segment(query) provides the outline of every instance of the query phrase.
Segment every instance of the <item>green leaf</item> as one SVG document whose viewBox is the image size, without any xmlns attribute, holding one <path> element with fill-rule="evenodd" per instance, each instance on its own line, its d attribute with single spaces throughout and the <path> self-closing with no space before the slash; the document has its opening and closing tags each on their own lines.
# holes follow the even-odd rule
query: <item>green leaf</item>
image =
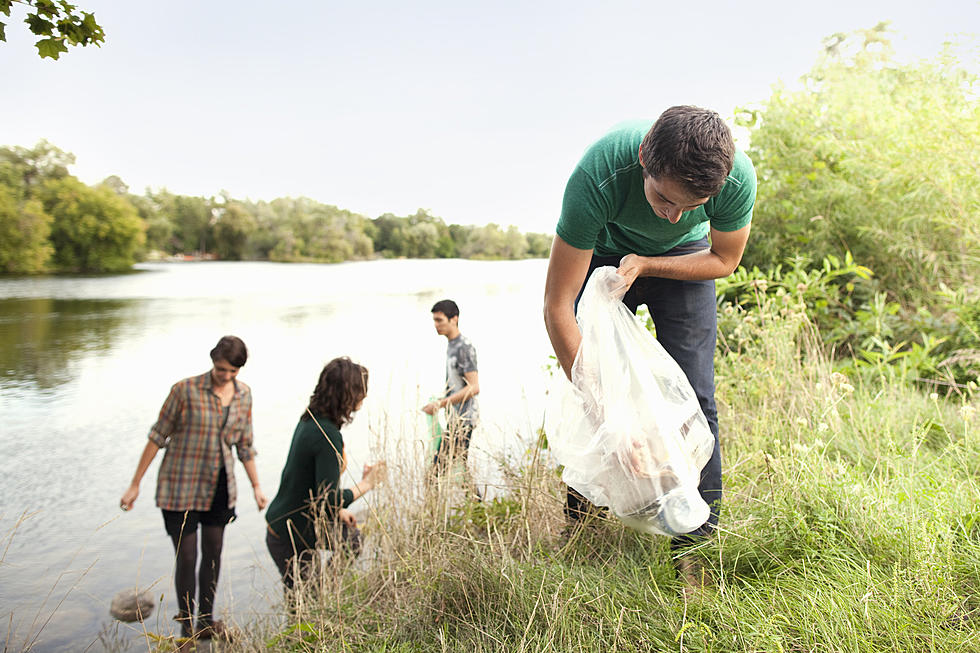
<svg viewBox="0 0 980 653">
<path fill-rule="evenodd" d="M 38 40 L 35 44 L 38 50 L 40 57 L 44 58 L 47 57 L 57 60 L 62 52 L 67 52 L 68 49 L 61 38 L 53 38 L 42 39 Z"/>
<path fill-rule="evenodd" d="M 13 0 L 0 0 L 0 12 L 7 16 L 11 15 L 10 14 L 10 8 Z"/>
<path fill-rule="evenodd" d="M 96 22 L 94 13 L 83 12 L 84 17 L 81 24 L 81 28 L 84 29 L 87 35 L 87 42 L 98 44 L 104 42 L 104 32 L 100 25 Z"/>
<path fill-rule="evenodd" d="M 50 0 L 36 0 L 35 4 L 35 8 L 38 14 L 48 16 L 54 16 L 58 14 L 56 4 Z"/>
<path fill-rule="evenodd" d="M 29 14 L 25 19 L 25 23 L 27 23 L 32 33 L 39 36 L 48 36 L 52 35 L 55 25 L 51 22 L 41 17 L 37 13 L 33 14 Z"/>
<path fill-rule="evenodd" d="M 0 23 L 0 41 L 6 41 L 5 32 L 5 24 L 1 22 Z"/>
</svg>

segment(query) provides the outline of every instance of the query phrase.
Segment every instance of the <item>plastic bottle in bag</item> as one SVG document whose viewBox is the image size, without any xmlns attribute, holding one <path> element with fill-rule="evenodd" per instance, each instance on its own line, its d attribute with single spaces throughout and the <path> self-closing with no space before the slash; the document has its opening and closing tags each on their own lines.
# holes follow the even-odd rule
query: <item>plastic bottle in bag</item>
<svg viewBox="0 0 980 653">
<path fill-rule="evenodd" d="M 622 279 L 611 266 L 594 270 L 579 302 L 577 318 L 583 339 L 572 368 L 572 383 L 566 383 L 560 409 L 549 411 L 549 440 L 558 462 L 564 465 L 563 480 L 596 505 L 606 506 L 630 527 L 647 532 L 673 536 L 692 531 L 707 521 L 710 511 L 698 492 L 701 470 L 712 454 L 714 440 L 693 390 L 680 367 L 621 301 L 625 289 Z"/>
</svg>

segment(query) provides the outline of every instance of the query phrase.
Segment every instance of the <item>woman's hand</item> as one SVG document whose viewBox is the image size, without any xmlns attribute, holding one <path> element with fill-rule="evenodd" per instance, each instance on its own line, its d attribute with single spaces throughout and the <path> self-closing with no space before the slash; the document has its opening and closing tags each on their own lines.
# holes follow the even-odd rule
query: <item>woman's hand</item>
<svg viewBox="0 0 980 653">
<path fill-rule="evenodd" d="M 139 488 L 137 484 L 132 484 L 123 495 L 120 501 L 120 507 L 124 512 L 132 509 L 133 505 L 139 494 Z"/>
<path fill-rule="evenodd" d="M 372 489 L 381 482 L 384 481 L 387 475 L 387 467 L 385 461 L 380 461 L 372 465 L 364 465 L 362 480 L 368 483 Z"/>
<path fill-rule="evenodd" d="M 357 524 L 356 518 L 352 512 L 346 509 L 341 508 L 338 513 L 338 518 L 342 523 L 346 525 L 350 528 L 355 528 Z"/>
<path fill-rule="evenodd" d="M 259 511 L 263 510 L 268 504 L 268 500 L 264 493 L 259 485 L 256 485 L 253 487 L 254 497 Z"/>
</svg>

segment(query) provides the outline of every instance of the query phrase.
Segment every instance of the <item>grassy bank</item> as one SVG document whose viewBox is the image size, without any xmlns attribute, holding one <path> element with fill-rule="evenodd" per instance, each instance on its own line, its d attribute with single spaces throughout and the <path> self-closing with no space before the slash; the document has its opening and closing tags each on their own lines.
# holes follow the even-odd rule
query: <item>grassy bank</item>
<svg viewBox="0 0 980 653">
<path fill-rule="evenodd" d="M 836 373 L 813 345 L 805 317 L 784 309 L 745 323 L 758 333 L 722 338 L 718 383 L 727 487 L 720 534 L 696 551 L 713 579 L 712 587 L 690 602 L 681 595 L 665 540 L 636 535 L 612 520 L 562 541 L 561 485 L 544 452 L 532 448 L 510 475 L 508 497 L 480 504 L 449 488 L 426 495 L 381 490 L 379 511 L 368 528 L 368 550 L 355 564 L 341 564 L 306 590 L 293 614 L 250 624 L 233 650 L 458 651 L 980 651 L 980 482 L 980 440 L 969 400 L 925 394 L 882 373 L 852 379 Z M 393 469 L 393 478 L 410 476 L 416 471 Z"/>
</svg>

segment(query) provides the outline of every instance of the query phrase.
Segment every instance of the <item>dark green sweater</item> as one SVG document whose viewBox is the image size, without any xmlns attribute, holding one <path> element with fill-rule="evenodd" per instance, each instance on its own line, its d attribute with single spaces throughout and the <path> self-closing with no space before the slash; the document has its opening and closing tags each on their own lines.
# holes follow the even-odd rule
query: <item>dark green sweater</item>
<svg viewBox="0 0 980 653">
<path fill-rule="evenodd" d="M 342 435 L 337 427 L 326 417 L 316 416 L 316 422 L 310 419 L 301 419 L 295 429 L 277 494 L 267 509 L 266 519 L 273 532 L 280 537 L 290 538 L 290 530 L 297 546 L 313 547 L 315 543 L 313 519 L 317 512 L 311 501 L 322 500 L 325 514 L 335 520 L 338 509 L 347 507 L 353 500 L 353 492 L 349 489 L 339 490 L 344 446 Z"/>
</svg>

